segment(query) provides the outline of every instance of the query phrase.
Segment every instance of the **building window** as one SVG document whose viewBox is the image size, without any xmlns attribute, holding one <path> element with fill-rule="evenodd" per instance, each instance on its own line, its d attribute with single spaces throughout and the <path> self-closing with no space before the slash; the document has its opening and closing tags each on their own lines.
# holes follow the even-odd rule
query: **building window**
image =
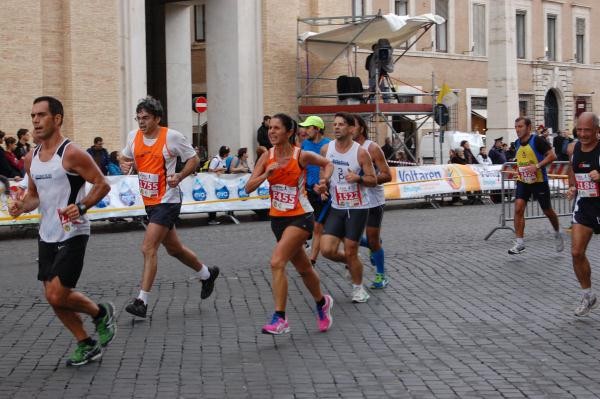
<svg viewBox="0 0 600 399">
<path fill-rule="evenodd" d="M 526 59 L 526 52 L 525 48 L 526 44 L 526 13 L 523 11 L 518 11 L 516 15 L 516 41 L 517 59 Z"/>
<path fill-rule="evenodd" d="M 409 15 L 408 4 L 408 0 L 395 0 L 394 3 L 394 12 L 396 15 L 400 15 L 404 16 L 405 15 Z"/>
<path fill-rule="evenodd" d="M 436 51 L 441 52 L 448 52 L 448 23 L 449 13 L 448 0 L 435 0 L 435 13 L 445 19 L 444 23 L 440 25 L 436 25 Z"/>
<path fill-rule="evenodd" d="M 549 61 L 556 61 L 556 31 L 557 25 L 556 27 L 557 15 L 547 14 L 547 41 L 546 56 Z"/>
<path fill-rule="evenodd" d="M 195 42 L 205 42 L 205 5 L 194 5 L 195 19 Z"/>
<path fill-rule="evenodd" d="M 353 17 L 362 16 L 366 15 L 366 0 L 352 0 L 352 15 Z"/>
<path fill-rule="evenodd" d="M 576 18 L 576 50 L 575 57 L 577 63 L 584 63 L 584 52 L 585 30 L 585 18 Z"/>
<path fill-rule="evenodd" d="M 486 56 L 486 27 L 485 8 L 485 4 L 481 4 L 473 3 L 473 18 L 472 22 L 473 40 L 473 54 L 479 56 Z"/>
<path fill-rule="evenodd" d="M 525 94 L 519 94 L 519 117 L 527 117 L 531 118 L 534 117 L 534 106 L 535 104 L 533 95 Z"/>
</svg>

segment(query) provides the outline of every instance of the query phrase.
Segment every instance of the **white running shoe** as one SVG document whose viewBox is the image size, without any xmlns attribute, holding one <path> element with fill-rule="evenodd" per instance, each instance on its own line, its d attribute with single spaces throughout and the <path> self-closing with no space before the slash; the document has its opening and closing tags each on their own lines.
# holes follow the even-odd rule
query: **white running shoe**
<svg viewBox="0 0 600 399">
<path fill-rule="evenodd" d="M 574 314 L 577 316 L 583 316 L 587 315 L 590 311 L 598 306 L 598 302 L 595 293 L 590 295 L 582 295 L 581 302 L 579 306 L 575 309 Z"/>
<path fill-rule="evenodd" d="M 557 232 L 555 238 L 555 246 L 556 252 L 562 252 L 564 249 L 564 240 L 563 233 L 561 232 Z"/>
<path fill-rule="evenodd" d="M 365 303 L 370 297 L 370 295 L 369 295 L 361 284 L 359 287 L 357 287 L 353 288 L 352 297 L 352 302 L 357 303 Z"/>
<path fill-rule="evenodd" d="M 525 250 L 525 246 L 522 244 L 515 243 L 515 245 L 508 250 L 508 253 L 512 255 L 516 254 L 520 254 L 524 252 Z"/>
</svg>

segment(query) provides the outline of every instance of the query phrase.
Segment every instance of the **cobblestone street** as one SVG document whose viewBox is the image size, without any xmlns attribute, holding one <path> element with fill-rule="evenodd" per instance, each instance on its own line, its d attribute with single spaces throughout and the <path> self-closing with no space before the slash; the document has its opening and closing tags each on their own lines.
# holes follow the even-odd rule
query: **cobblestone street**
<svg viewBox="0 0 600 399">
<path fill-rule="evenodd" d="M 527 221 L 525 254 L 508 256 L 513 234 L 506 230 L 496 232 L 489 241 L 482 240 L 497 222 L 499 206 L 445 207 L 441 209 L 403 209 L 391 206 L 384 216 L 383 239 L 391 285 L 383 291 L 373 291 L 367 304 L 353 304 L 350 300 L 351 288 L 343 276 L 343 266 L 319 259 L 317 265 L 324 287 L 334 297 L 334 326 L 325 334 L 317 331 L 313 302 L 291 265 L 287 313 L 292 333 L 277 337 L 260 334 L 260 328 L 273 311 L 268 262 L 274 239 L 268 222 L 253 221 L 248 214 L 239 225 L 206 226 L 203 218 L 186 219 L 178 230 L 183 241 L 197 252 L 204 263 L 222 268 L 213 296 L 201 302 L 199 283 L 188 280 L 192 273 L 161 249 L 157 279 L 150 298 L 148 319 L 136 320 L 124 311 L 125 304 L 137 293 L 143 259 L 139 250 L 144 230 L 134 226 L 97 226 L 88 245 L 86 263 L 78 288 L 97 301 L 113 301 L 118 311 L 118 337 L 106 348 L 102 360 L 79 368 L 66 368 L 65 361 L 75 344 L 44 299 L 36 274 L 37 241 L 32 237 L 11 239 L 4 229 L 0 243 L 0 398 L 247 398 L 382 398 L 595 398 L 600 396 L 600 311 L 580 319 L 572 315 L 581 294 L 571 267 L 569 241 L 563 253 L 556 253 L 547 220 Z M 600 262 L 599 241 L 594 238 L 587 253 L 593 266 Z M 365 281 L 373 278 L 374 270 L 365 264 Z M 367 252 L 361 249 L 362 259 L 368 264 Z M 564 228 L 570 222 L 565 217 L 560 221 Z M 93 332 L 93 326 L 88 318 L 85 325 Z"/>
</svg>

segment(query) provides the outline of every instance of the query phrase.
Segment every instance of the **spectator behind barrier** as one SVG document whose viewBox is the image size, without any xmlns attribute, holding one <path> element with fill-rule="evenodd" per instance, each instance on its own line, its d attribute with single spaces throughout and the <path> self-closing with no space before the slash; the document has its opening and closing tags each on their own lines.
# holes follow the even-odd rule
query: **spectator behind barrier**
<svg viewBox="0 0 600 399">
<path fill-rule="evenodd" d="M 107 165 L 107 175 L 113 176 L 114 175 L 122 175 L 121 167 L 120 169 L 118 158 L 119 160 L 119 153 L 118 151 L 114 151 L 110 153 L 109 157 L 109 161 Z"/>
<path fill-rule="evenodd" d="M 503 164 L 507 162 L 506 155 L 502 149 L 502 137 L 501 137 L 494 139 L 494 146 L 490 149 L 488 154 L 491 160 L 492 160 L 492 164 Z"/>
<path fill-rule="evenodd" d="M 487 154 L 487 152 L 485 146 L 481 146 L 483 147 L 480 147 L 479 153 L 476 158 L 477 158 L 478 163 L 484 165 L 489 165 L 493 164 L 491 159 Z"/>
<path fill-rule="evenodd" d="M 464 156 L 467 162 L 467 164 L 477 164 L 478 162 L 476 158 L 470 149 L 470 144 L 467 140 L 463 140 L 460 144 L 460 147 L 462 147 L 464 151 Z"/>
<path fill-rule="evenodd" d="M 269 123 L 271 118 L 268 114 L 263 117 L 263 121 L 261 125 L 257 130 L 257 141 L 259 145 L 264 147 L 268 149 L 272 147 L 272 145 L 269 139 L 268 134 Z"/>
<path fill-rule="evenodd" d="M 233 158 L 230 169 L 231 173 L 252 173 L 248 163 L 248 153 L 246 147 L 243 147 L 238 150 L 237 156 Z"/>
<path fill-rule="evenodd" d="M 9 163 L 14 169 L 19 171 L 19 177 L 23 177 L 25 172 L 24 165 L 24 159 L 17 160 L 16 156 L 14 154 L 15 148 L 16 150 L 17 140 L 13 137 L 8 137 L 4 139 L 5 144 L 6 152 L 4 153 Z"/>
<path fill-rule="evenodd" d="M 110 158 L 107 150 L 103 146 L 103 138 L 98 136 L 94 138 L 92 146 L 87 149 L 87 151 L 96 163 L 103 174 L 103 175 L 107 175 L 107 169 Z"/>
</svg>

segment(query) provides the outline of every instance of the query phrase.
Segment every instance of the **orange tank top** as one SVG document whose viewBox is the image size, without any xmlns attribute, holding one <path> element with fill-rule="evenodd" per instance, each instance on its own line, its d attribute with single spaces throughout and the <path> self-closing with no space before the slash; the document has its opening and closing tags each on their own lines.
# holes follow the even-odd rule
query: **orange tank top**
<svg viewBox="0 0 600 399">
<path fill-rule="evenodd" d="M 143 201 L 146 206 L 160 204 L 162 199 L 165 194 L 167 186 L 166 179 L 166 164 L 163 153 L 163 148 L 165 147 L 168 127 L 161 127 L 155 143 L 151 146 L 148 146 L 144 143 L 143 134 L 139 129 L 134 140 L 134 158 L 136 167 L 138 171 L 139 188 Z"/>
<path fill-rule="evenodd" d="M 306 171 L 300 166 L 299 162 L 300 148 L 294 147 L 293 155 L 285 166 L 275 169 L 269 177 L 271 205 L 270 208 L 270 216 L 279 217 L 285 217 L 302 215 L 313 211 L 313 210 L 307 198 L 305 189 L 306 175 Z M 274 147 L 269 150 L 269 158 L 265 167 L 273 163 L 277 162 L 275 158 L 275 149 Z"/>
</svg>

